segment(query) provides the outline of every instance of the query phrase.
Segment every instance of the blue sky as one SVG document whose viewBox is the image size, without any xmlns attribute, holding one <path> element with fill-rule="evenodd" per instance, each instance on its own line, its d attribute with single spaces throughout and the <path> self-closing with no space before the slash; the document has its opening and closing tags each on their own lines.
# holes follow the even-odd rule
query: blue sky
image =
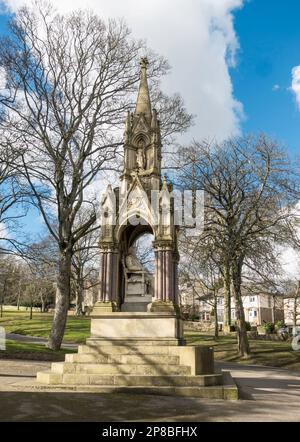
<svg viewBox="0 0 300 442">
<path fill-rule="evenodd" d="M 263 131 L 278 139 L 286 145 L 293 156 L 299 150 L 300 130 L 300 110 L 297 106 L 295 97 L 290 89 L 292 68 L 300 64 L 300 0 L 245 0 L 241 8 L 227 6 L 226 15 L 233 14 L 234 20 L 234 30 L 240 46 L 236 54 L 237 62 L 235 68 L 228 68 L 233 88 L 233 97 L 243 105 L 245 118 L 238 120 L 243 132 L 258 132 Z M 130 2 L 134 5 L 134 0 L 126 0 L 122 2 L 101 0 L 95 3 L 91 0 L 80 2 L 81 7 L 92 7 L 97 4 L 102 6 L 101 12 L 110 15 L 124 15 L 122 4 L 127 12 Z M 205 113 L 201 114 L 199 107 L 195 110 L 192 105 L 192 101 L 186 93 L 182 78 L 186 78 L 186 72 L 181 76 L 170 77 L 170 84 L 175 83 L 174 88 L 183 94 L 189 108 L 194 113 L 200 114 L 196 124 L 208 127 L 212 138 L 216 135 L 205 119 Z M 142 23 L 145 35 L 140 35 L 142 32 L 135 22 L 137 18 L 130 15 L 124 17 L 137 35 L 147 38 L 151 46 L 156 45 L 155 40 L 146 26 Z M 170 59 L 176 74 L 176 61 L 172 55 L 171 45 L 164 46 L 164 42 L 160 39 L 160 48 L 154 46 Z M 220 103 L 220 115 L 225 114 L 231 104 L 228 100 Z M 204 2 L 224 4 L 234 3 L 234 0 L 200 0 Z M 0 30 L 3 34 L 8 16 L 3 14 L 0 18 Z M 211 114 L 217 115 L 215 120 L 222 119 L 212 106 Z M 199 8 L 197 13 L 205 16 L 207 10 Z M 187 15 L 195 12 L 187 8 Z M 69 4 L 78 7 L 75 0 Z M 210 99 L 206 97 L 205 108 Z M 13 6 L 14 0 L 7 1 Z M 155 10 L 155 0 L 151 9 Z M 198 15 L 198 23 L 203 27 Z M 230 126 L 229 133 L 234 132 Z M 181 44 L 176 42 L 178 49 Z M 115 5 L 108 7 L 107 3 Z M 176 16 L 174 11 L 174 21 L 176 21 Z M 186 14 L 185 22 L 189 18 Z M 191 135 L 195 136 L 195 129 Z M 202 58 L 205 62 L 205 53 Z M 201 53 L 199 56 L 201 62 Z"/>
<path fill-rule="evenodd" d="M 291 82 L 291 72 L 293 67 L 300 64 L 300 0 L 251 0 L 243 8 L 235 13 L 235 27 L 240 43 L 240 49 L 238 53 L 236 68 L 231 70 L 231 74 L 236 98 L 243 103 L 246 118 L 242 125 L 244 132 L 263 131 L 277 138 L 287 145 L 292 154 L 299 152 L 300 142 L 300 113 L 297 107 L 295 98 L 290 90 Z M 276 90 L 272 90 L 275 85 L 280 87 Z"/>
<path fill-rule="evenodd" d="M 64 12 L 79 7 L 93 9 L 105 18 L 112 16 L 123 16 L 133 31 L 134 36 L 146 38 L 149 45 L 169 59 L 173 68 L 172 75 L 166 79 L 165 85 L 168 92 L 181 92 L 190 111 L 198 115 L 196 127 L 191 131 L 191 137 L 224 137 L 236 133 L 241 129 L 243 133 L 263 131 L 282 142 L 294 157 L 299 150 L 300 138 L 300 109 L 290 88 L 292 80 L 292 69 L 300 64 L 300 0 L 185 0 L 183 9 L 183 0 L 153 0 L 142 5 L 139 0 L 52 0 L 57 8 Z M 42 223 L 37 215 L 31 215 L 25 223 L 30 230 L 40 231 Z M 236 65 L 231 68 L 224 55 L 230 47 L 236 59 Z M 8 15 L 1 15 L 0 20 L 0 34 L 4 33 Z M 237 116 L 235 111 L 236 107 L 243 107 L 244 119 Z M 16 0 L 5 0 L 13 9 L 20 2 Z M 217 32 L 212 31 L 212 22 L 217 23 Z M 167 13 L 169 18 L 166 22 Z"/>
</svg>

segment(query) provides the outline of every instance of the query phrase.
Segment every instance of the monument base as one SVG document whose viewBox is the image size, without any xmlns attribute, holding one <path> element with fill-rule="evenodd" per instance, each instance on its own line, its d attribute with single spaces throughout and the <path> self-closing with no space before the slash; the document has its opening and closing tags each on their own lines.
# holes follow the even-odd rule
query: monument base
<svg viewBox="0 0 300 442">
<path fill-rule="evenodd" d="M 104 313 L 108 313 L 115 312 L 118 310 L 117 304 L 114 302 L 97 302 L 94 306 L 91 316 L 96 316 L 100 315 Z"/>
<path fill-rule="evenodd" d="M 124 342 L 151 342 L 151 345 L 161 345 L 162 343 L 174 345 L 180 345 L 184 344 L 183 335 L 183 321 L 179 318 L 169 313 L 157 312 L 158 313 L 146 312 L 105 312 L 95 315 L 93 311 L 91 322 L 91 339 L 96 339 L 99 343 L 102 341 L 107 343 Z"/>
<path fill-rule="evenodd" d="M 152 296 L 147 295 L 145 296 L 127 296 L 127 298 L 123 304 L 122 303 L 121 310 L 123 312 L 147 312 L 147 308 L 149 303 L 151 303 L 152 299 Z"/>
<path fill-rule="evenodd" d="M 206 346 L 184 346 L 182 320 L 173 314 L 147 312 L 143 313 L 115 312 L 103 312 L 95 315 L 95 309 L 91 321 L 91 338 L 87 340 L 86 345 L 80 345 L 77 354 L 67 354 L 64 363 L 53 363 L 50 371 L 37 373 L 37 388 L 68 390 L 101 393 L 112 393 L 116 392 L 200 397 L 214 399 L 238 399 L 238 389 L 229 374 L 215 373 L 214 366 L 213 348 Z"/>
<path fill-rule="evenodd" d="M 148 305 L 148 311 L 152 313 L 166 313 L 174 315 L 178 317 L 180 317 L 180 310 L 179 306 L 172 302 L 156 301 L 155 301 Z"/>
</svg>

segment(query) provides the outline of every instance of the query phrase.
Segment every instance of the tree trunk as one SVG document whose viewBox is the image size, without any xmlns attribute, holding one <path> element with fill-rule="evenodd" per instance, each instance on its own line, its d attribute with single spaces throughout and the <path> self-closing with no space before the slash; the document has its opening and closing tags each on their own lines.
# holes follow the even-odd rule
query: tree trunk
<svg viewBox="0 0 300 442">
<path fill-rule="evenodd" d="M 43 296 L 43 294 L 40 295 L 41 305 L 41 313 L 45 313 L 46 308 L 46 304 L 45 300 Z"/>
<path fill-rule="evenodd" d="M 294 298 L 294 302 L 293 315 L 293 336 L 296 336 L 297 334 L 297 319 L 298 315 L 297 314 L 298 302 L 298 298 Z"/>
<path fill-rule="evenodd" d="M 42 302 L 42 313 L 45 313 L 46 309 L 45 305 L 45 301 L 43 299 Z"/>
<path fill-rule="evenodd" d="M 84 295 L 84 284 L 82 276 L 80 271 L 80 274 L 76 275 L 76 306 L 75 315 L 77 316 L 81 316 L 83 315 L 83 311 L 82 306 Z"/>
<path fill-rule="evenodd" d="M 240 356 L 244 358 L 249 357 L 250 353 L 250 348 L 247 333 L 244 311 L 242 299 L 241 288 L 241 279 L 242 262 L 233 262 L 232 267 L 232 273 L 233 291 L 235 302 L 237 325 L 238 351 Z"/>
<path fill-rule="evenodd" d="M 231 320 L 231 283 L 230 270 L 229 266 L 226 265 L 225 271 L 224 274 L 224 303 L 223 324 L 223 329 L 224 333 L 228 333 L 230 332 Z"/>
<path fill-rule="evenodd" d="M 30 308 L 30 321 L 32 319 L 33 315 L 33 305 L 31 301 Z"/>
<path fill-rule="evenodd" d="M 275 325 L 276 321 L 276 309 L 275 296 L 273 296 L 272 299 L 273 304 L 272 307 L 272 311 L 273 321 L 272 321 Z"/>
<path fill-rule="evenodd" d="M 3 310 L 4 302 L 6 291 L 6 279 L 4 282 L 3 291 L 1 299 L 1 307 L 0 311 L 1 309 L 0 316 L 2 319 L 3 315 Z"/>
<path fill-rule="evenodd" d="M 21 294 L 21 290 L 20 283 L 18 289 L 17 304 L 17 309 L 19 312 L 20 308 L 20 302 Z"/>
<path fill-rule="evenodd" d="M 52 327 L 48 343 L 48 347 L 53 350 L 59 350 L 63 339 L 66 323 L 70 300 L 70 288 L 71 266 L 71 259 L 72 255 L 70 250 L 60 251 L 59 264 L 59 268 L 57 280 L 56 299 L 55 306 L 55 310 Z"/>
<path fill-rule="evenodd" d="M 217 298 L 215 295 L 214 304 L 214 316 L 215 328 L 214 335 L 215 339 L 218 339 L 219 335 L 219 327 L 218 320 L 217 303 Z"/>
</svg>

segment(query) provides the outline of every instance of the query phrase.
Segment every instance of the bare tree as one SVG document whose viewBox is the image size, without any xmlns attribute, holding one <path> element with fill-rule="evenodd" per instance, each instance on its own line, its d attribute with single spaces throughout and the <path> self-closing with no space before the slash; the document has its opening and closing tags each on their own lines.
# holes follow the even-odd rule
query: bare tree
<svg viewBox="0 0 300 442">
<path fill-rule="evenodd" d="M 284 240 L 286 222 L 290 215 L 290 206 L 295 201 L 288 191 L 289 187 L 291 166 L 286 155 L 275 143 L 263 135 L 258 137 L 247 137 L 230 140 L 220 145 L 209 145 L 205 143 L 196 143 L 190 148 L 182 151 L 181 176 L 181 184 L 188 188 L 194 169 L 194 179 L 199 189 L 205 189 L 205 226 L 203 238 L 209 238 L 218 252 L 222 263 L 230 270 L 230 278 L 232 293 L 235 303 L 237 321 L 239 354 L 244 357 L 249 356 L 250 350 L 247 334 L 241 291 L 243 272 L 246 262 L 249 262 L 266 247 L 266 243 L 273 244 Z"/>
<path fill-rule="evenodd" d="M 138 259 L 142 266 L 148 271 L 153 274 L 154 272 L 155 264 L 155 260 L 153 246 L 153 241 L 154 239 L 152 234 L 146 234 L 138 238 L 134 244 L 135 252 Z"/>
<path fill-rule="evenodd" d="M 94 278 L 99 272 L 99 266 L 98 259 L 99 257 L 97 241 L 99 234 L 99 230 L 95 229 L 90 231 L 75 244 L 72 259 L 72 280 L 74 288 L 76 304 L 76 315 L 80 317 L 84 313 L 82 308 L 84 299 L 84 291 L 91 289 L 99 284 L 98 278 Z M 82 223 L 84 217 L 89 217 L 88 213 L 81 212 L 79 215 L 80 222 Z"/>
<path fill-rule="evenodd" d="M 4 147 L 0 144 L 0 253 L 8 252 L 11 250 L 11 246 L 18 248 L 19 243 L 17 239 L 12 236 L 12 234 L 16 229 L 19 220 L 27 214 L 27 208 L 25 202 L 26 191 L 20 182 L 20 176 L 10 164 L 14 163 L 18 156 L 15 151 Z"/>
<path fill-rule="evenodd" d="M 14 279 L 15 267 L 14 258 L 8 255 L 0 254 L 0 317 L 4 316 L 3 315 L 3 307 L 6 301 L 12 290 Z"/>
<path fill-rule="evenodd" d="M 297 327 L 300 323 L 300 281 L 288 280 L 283 283 L 285 293 L 284 294 L 284 300 L 285 320 L 291 321 L 293 326 L 294 332 L 296 334 Z"/>
<path fill-rule="evenodd" d="M 192 287 L 194 300 L 203 301 L 212 308 L 214 320 L 214 336 L 216 340 L 219 335 L 218 304 L 218 300 L 224 296 L 220 292 L 224 285 L 221 273 L 219 267 L 215 261 L 213 248 L 208 244 L 201 243 L 198 238 L 191 238 L 183 235 L 180 240 L 181 261 L 180 268 L 181 280 Z"/>
<path fill-rule="evenodd" d="M 80 11 L 67 15 L 56 14 L 51 7 L 37 4 L 35 9 L 22 8 L 10 22 L 10 35 L 0 40 L 0 65 L 6 71 L 6 89 L 0 96 L 1 115 L 0 126 L 0 142 L 8 149 L 18 149 L 21 154 L 21 160 L 15 166 L 29 184 L 33 196 L 31 201 L 39 210 L 49 231 L 57 243 L 59 255 L 55 313 L 48 345 L 51 349 L 59 349 L 62 342 L 70 299 L 70 283 L 72 260 L 75 244 L 96 227 L 96 203 L 91 194 L 91 188 L 99 172 L 103 170 L 115 170 L 121 144 L 120 128 L 126 112 L 132 105 L 132 93 L 139 79 L 138 58 L 146 51 L 143 43 L 133 39 L 123 21 L 110 20 L 106 23 L 93 13 Z M 152 55 L 149 76 L 154 82 L 169 69 L 165 59 Z M 76 222 L 81 206 L 86 207 L 94 214 L 80 225 Z M 174 121 L 183 116 L 184 110 L 180 103 L 172 101 L 176 108 Z M 183 126 L 179 124 L 172 129 L 181 130 Z"/>
</svg>

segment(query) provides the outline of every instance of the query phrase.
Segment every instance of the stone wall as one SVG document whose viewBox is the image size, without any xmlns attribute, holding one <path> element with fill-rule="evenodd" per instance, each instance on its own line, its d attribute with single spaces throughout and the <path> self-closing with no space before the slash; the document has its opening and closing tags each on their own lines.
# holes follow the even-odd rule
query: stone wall
<svg viewBox="0 0 300 442">
<path fill-rule="evenodd" d="M 286 341 L 286 340 L 282 335 L 276 334 L 263 334 L 265 335 L 254 333 L 256 332 L 248 332 L 248 335 L 249 339 L 259 340 L 268 341 Z"/>
<path fill-rule="evenodd" d="M 197 322 L 189 321 L 184 321 L 184 330 L 190 331 L 209 332 L 214 331 L 214 324 L 209 321 L 201 321 Z"/>
</svg>

